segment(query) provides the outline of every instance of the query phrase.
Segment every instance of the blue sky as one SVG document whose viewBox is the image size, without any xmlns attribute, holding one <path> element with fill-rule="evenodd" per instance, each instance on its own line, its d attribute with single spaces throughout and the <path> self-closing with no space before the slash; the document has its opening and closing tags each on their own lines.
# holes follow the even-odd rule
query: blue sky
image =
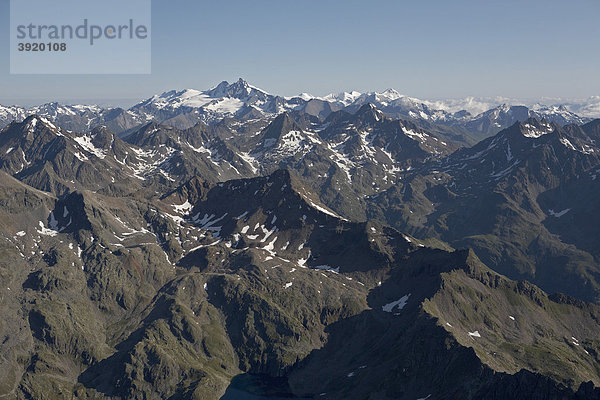
<svg viewBox="0 0 600 400">
<path fill-rule="evenodd" d="M 405 94 L 426 99 L 478 96 L 500 96 L 525 99 L 544 97 L 581 98 L 600 94 L 600 25 L 597 20 L 600 10 L 600 0 L 443 1 L 437 0 L 391 1 L 375 0 L 233 1 L 153 0 L 152 5 L 152 75 L 9 75 L 9 0 L 0 0 L 0 104 L 34 103 L 52 100 L 111 102 L 145 98 L 170 89 L 192 88 L 203 89 L 211 87 L 223 80 L 233 81 L 240 77 L 272 93 L 290 95 L 306 92 L 317 95 L 346 90 L 383 90 L 392 87 Z"/>
</svg>

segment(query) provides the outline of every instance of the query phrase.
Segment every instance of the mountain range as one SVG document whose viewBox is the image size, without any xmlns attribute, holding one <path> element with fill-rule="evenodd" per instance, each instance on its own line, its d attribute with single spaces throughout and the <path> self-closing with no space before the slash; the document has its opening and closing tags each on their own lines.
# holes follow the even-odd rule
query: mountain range
<svg viewBox="0 0 600 400">
<path fill-rule="evenodd" d="M 418 124 L 423 128 L 436 132 L 453 131 L 465 145 L 472 145 L 483 138 L 494 134 L 518 121 L 523 121 L 529 118 L 545 119 L 563 125 L 574 123 L 581 124 L 590 121 L 592 117 L 600 117 L 600 100 L 594 96 L 586 102 L 545 105 L 535 103 L 528 107 L 510 99 L 493 99 L 489 101 L 470 98 L 463 101 L 425 101 L 403 95 L 391 88 L 381 93 L 373 92 L 362 93 L 353 91 L 317 97 L 305 93 L 294 97 L 272 95 L 240 79 L 234 83 L 222 82 L 214 88 L 202 91 L 191 89 L 168 91 L 142 101 L 128 109 L 80 105 L 66 105 L 52 103 L 30 108 L 15 106 L 0 106 L 0 128 L 12 121 L 22 121 L 26 116 L 35 114 L 52 120 L 58 125 L 66 129 L 80 132 L 89 131 L 95 127 L 103 125 L 120 134 L 150 122 L 155 122 L 184 129 L 189 128 L 200 122 L 211 124 L 216 123 L 227 117 L 243 121 L 276 116 L 282 112 L 300 111 L 324 119 L 332 112 L 343 110 L 353 113 L 365 104 L 373 104 L 390 117 L 406 119 Z"/>
<path fill-rule="evenodd" d="M 155 399 L 319 398 L 326 399 L 594 399 L 600 398 L 600 240 L 599 230 L 600 120 L 582 119 L 565 108 L 504 106 L 472 116 L 466 112 L 436 110 L 390 90 L 380 94 L 351 93 L 321 98 L 304 95 L 293 98 L 275 97 L 240 80 L 232 85 L 225 82 L 208 91 L 174 91 L 155 96 L 127 110 L 54 105 L 12 113 L 0 134 L 0 324 L 0 398 Z"/>
</svg>

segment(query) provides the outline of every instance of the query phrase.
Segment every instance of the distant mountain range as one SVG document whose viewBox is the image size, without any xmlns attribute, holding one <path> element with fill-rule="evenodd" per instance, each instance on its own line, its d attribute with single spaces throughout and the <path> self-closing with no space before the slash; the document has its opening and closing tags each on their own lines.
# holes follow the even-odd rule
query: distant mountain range
<svg viewBox="0 0 600 400">
<path fill-rule="evenodd" d="M 427 129 L 438 132 L 449 130 L 464 136 L 464 144 L 472 144 L 517 122 L 532 118 L 543 119 L 563 125 L 588 123 L 592 118 L 600 116 L 600 97 L 591 97 L 587 103 L 571 103 L 547 106 L 535 104 L 530 107 L 506 103 L 496 104 L 497 100 L 487 101 L 470 98 L 464 101 L 438 102 L 424 101 L 403 95 L 392 89 L 380 93 L 372 92 L 368 93 L 348 92 L 322 97 L 315 97 L 304 93 L 295 97 L 287 97 L 272 95 L 240 79 L 232 84 L 224 81 L 212 89 L 201 91 L 190 89 L 166 92 L 147 99 L 126 110 L 119 108 L 104 108 L 96 106 L 49 104 L 31 108 L 0 106 L 0 128 L 12 121 L 21 121 L 28 115 L 36 114 L 53 120 L 58 125 L 66 129 L 82 132 L 104 125 L 119 134 L 152 121 L 184 129 L 191 127 L 199 122 L 214 124 L 227 117 L 245 121 L 259 118 L 272 117 L 282 112 L 301 111 L 324 119 L 332 112 L 343 110 L 353 113 L 364 104 L 373 104 L 390 117 L 410 120 Z"/>
<path fill-rule="evenodd" d="M 474 116 L 466 111 L 445 111 L 389 90 L 380 94 L 349 93 L 321 98 L 273 96 L 240 80 L 232 85 L 224 82 L 209 91 L 173 91 L 152 97 L 128 110 L 52 104 L 26 110 L 17 107 L 2 109 L 6 124 L 0 135 L 0 397 L 24 399 L 113 399 L 117 398 L 234 399 L 242 397 L 340 399 L 548 399 L 591 400 L 600 398 L 600 163 L 600 119 L 588 121 L 563 107 L 498 106 Z"/>
</svg>

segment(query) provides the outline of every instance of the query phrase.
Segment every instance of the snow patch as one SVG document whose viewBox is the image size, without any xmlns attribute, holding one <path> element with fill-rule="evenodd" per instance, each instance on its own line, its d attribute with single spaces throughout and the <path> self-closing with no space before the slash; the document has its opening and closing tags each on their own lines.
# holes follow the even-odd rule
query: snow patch
<svg viewBox="0 0 600 400">
<path fill-rule="evenodd" d="M 175 212 L 180 213 L 186 214 L 190 212 L 193 207 L 193 206 L 187 199 L 184 204 L 178 205 L 175 204 L 171 206 L 174 208 Z"/>
<path fill-rule="evenodd" d="M 566 214 L 567 213 L 572 209 L 569 208 L 567 209 L 565 209 L 559 212 L 555 212 L 555 211 L 551 209 L 549 210 L 548 211 L 549 214 L 557 218 L 559 218 Z"/>
<path fill-rule="evenodd" d="M 40 230 L 37 231 L 38 233 L 42 235 L 54 237 L 59 233 L 55 230 L 49 229 L 45 227 L 42 221 L 39 221 Z"/>
<path fill-rule="evenodd" d="M 407 303 L 408 299 L 409 298 L 411 294 L 408 294 L 395 301 L 382 306 L 382 310 L 385 312 L 392 313 L 397 307 L 397 311 L 399 311 L 403 309 Z M 394 314 L 398 316 L 398 313 Z"/>
<path fill-rule="evenodd" d="M 320 270 L 329 271 L 338 274 L 339 272 L 339 267 L 337 267 L 335 268 L 328 265 L 321 265 L 312 267 L 310 267 L 316 270 Z"/>
<path fill-rule="evenodd" d="M 523 127 L 524 128 L 522 132 L 525 137 L 534 138 L 538 138 L 549 133 L 553 132 L 554 129 L 551 124 L 547 123 L 541 123 L 539 128 L 529 124 L 524 124 Z"/>
<path fill-rule="evenodd" d="M 80 137 L 75 137 L 74 139 L 83 149 L 101 159 L 105 159 L 106 155 L 105 151 L 94 146 L 92 142 L 92 137 L 85 135 Z"/>
</svg>

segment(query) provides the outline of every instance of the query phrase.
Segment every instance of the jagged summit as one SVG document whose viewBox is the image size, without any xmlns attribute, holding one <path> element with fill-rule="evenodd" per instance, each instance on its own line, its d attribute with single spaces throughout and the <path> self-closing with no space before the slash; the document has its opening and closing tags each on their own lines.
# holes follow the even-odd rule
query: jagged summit
<svg viewBox="0 0 600 400">
<path fill-rule="evenodd" d="M 255 93 L 258 94 L 258 93 L 266 95 L 269 94 L 261 89 L 260 89 L 249 84 L 248 82 L 241 78 L 237 81 L 231 84 L 226 81 L 221 82 L 221 83 L 212 89 L 206 92 L 213 97 L 232 97 L 241 99 L 246 98 L 250 96 Z"/>
</svg>

